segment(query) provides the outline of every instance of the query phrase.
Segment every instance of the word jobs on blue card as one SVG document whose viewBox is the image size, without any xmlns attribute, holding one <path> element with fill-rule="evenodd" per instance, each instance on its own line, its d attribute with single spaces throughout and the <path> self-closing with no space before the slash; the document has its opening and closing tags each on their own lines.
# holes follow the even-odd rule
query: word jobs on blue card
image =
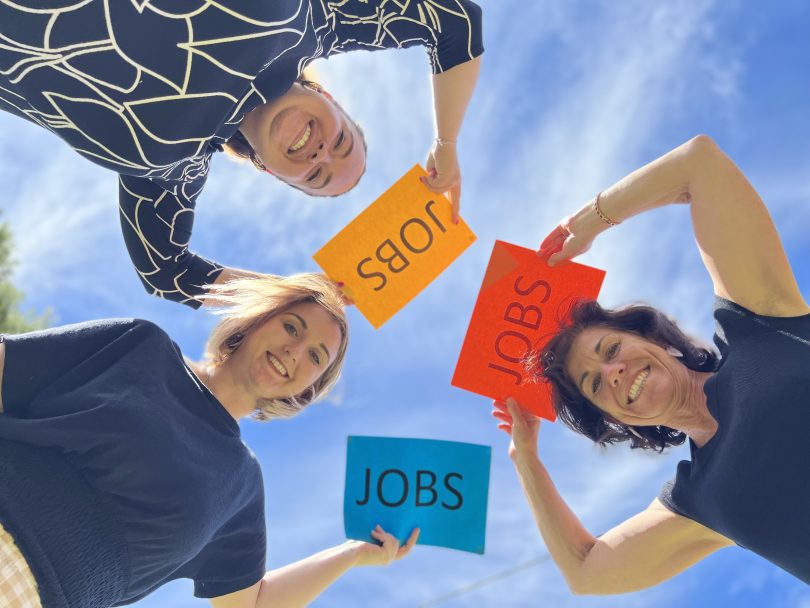
<svg viewBox="0 0 810 608">
<path fill-rule="evenodd" d="M 484 554 L 491 450 L 489 446 L 438 440 L 349 436 L 348 442 L 344 504 L 344 522 L 346 537 L 376 543 L 369 533 L 378 524 L 403 542 L 414 528 L 421 528 L 419 543 Z"/>
</svg>

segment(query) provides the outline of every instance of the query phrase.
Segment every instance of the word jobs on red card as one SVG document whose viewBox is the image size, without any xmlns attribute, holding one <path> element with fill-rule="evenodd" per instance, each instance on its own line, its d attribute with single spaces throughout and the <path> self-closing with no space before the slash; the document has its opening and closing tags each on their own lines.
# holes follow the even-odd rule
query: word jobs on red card
<svg viewBox="0 0 810 608">
<path fill-rule="evenodd" d="M 525 359 L 530 353 L 543 345 L 558 328 L 558 321 L 577 299 L 596 299 L 603 282 L 605 271 L 570 262 L 551 267 L 532 250 L 501 241 L 496 241 L 472 315 L 452 381 L 452 385 L 495 399 L 515 398 L 526 410 L 551 420 L 555 419 L 547 384 L 535 381 L 525 370 Z"/>
</svg>

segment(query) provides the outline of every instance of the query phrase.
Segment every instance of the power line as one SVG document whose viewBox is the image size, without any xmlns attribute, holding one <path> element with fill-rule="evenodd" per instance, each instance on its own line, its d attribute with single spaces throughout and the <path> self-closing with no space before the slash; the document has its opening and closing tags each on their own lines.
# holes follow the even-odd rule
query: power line
<svg viewBox="0 0 810 608">
<path fill-rule="evenodd" d="M 452 600 L 482 588 L 500 580 L 507 578 L 517 573 L 531 568 L 544 563 L 550 559 L 549 554 L 545 554 L 507 569 L 500 572 L 478 580 L 428 601 L 419 605 L 418 608 L 433 608 Z"/>
</svg>

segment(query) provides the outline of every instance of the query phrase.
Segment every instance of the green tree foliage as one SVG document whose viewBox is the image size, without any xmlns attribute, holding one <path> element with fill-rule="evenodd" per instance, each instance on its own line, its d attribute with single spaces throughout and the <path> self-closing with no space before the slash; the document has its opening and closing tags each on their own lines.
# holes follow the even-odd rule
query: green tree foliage
<svg viewBox="0 0 810 608">
<path fill-rule="evenodd" d="M 11 232 L 6 223 L 0 223 L 0 333 L 20 333 L 46 327 L 49 323 L 50 316 L 48 312 L 41 315 L 36 315 L 20 310 L 20 304 L 24 296 L 11 282 L 11 276 L 14 264 L 12 257 L 13 242 Z"/>
</svg>

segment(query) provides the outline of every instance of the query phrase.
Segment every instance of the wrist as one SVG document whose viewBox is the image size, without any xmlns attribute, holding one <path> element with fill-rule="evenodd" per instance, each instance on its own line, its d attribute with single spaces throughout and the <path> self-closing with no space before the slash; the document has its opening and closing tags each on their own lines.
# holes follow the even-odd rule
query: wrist
<svg viewBox="0 0 810 608">
<path fill-rule="evenodd" d="M 342 553 L 347 556 L 349 568 L 352 568 L 363 565 L 364 547 L 368 543 L 356 540 L 348 540 L 339 546 Z"/>
<path fill-rule="evenodd" d="M 600 218 L 594 208 L 592 199 L 566 220 L 566 227 L 570 233 L 579 236 L 586 236 L 592 239 L 611 227 Z"/>
<path fill-rule="evenodd" d="M 534 463 L 539 462 L 539 458 L 536 450 L 527 449 L 516 449 L 509 455 L 515 467 L 519 472 L 528 468 Z"/>
</svg>

